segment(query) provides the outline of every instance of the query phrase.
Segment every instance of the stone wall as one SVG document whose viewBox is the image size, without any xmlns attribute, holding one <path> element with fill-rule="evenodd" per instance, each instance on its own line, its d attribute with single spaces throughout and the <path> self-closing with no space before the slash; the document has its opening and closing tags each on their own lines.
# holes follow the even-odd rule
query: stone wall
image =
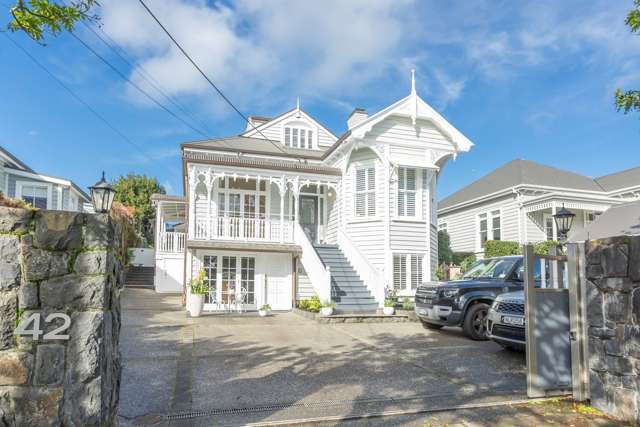
<svg viewBox="0 0 640 427">
<path fill-rule="evenodd" d="M 587 242 L 586 249 L 587 291 L 587 313 L 589 344 L 589 359 L 591 402 L 593 406 L 615 417 L 640 423 L 640 236 L 634 237 L 619 237 Z"/>
<path fill-rule="evenodd" d="M 0 207 L 0 426 L 105 426 L 114 424 L 121 372 L 118 344 L 120 324 L 119 294 L 123 283 L 122 254 L 118 228 L 107 215 L 54 211 L 35 211 Z M 31 313 L 41 313 L 41 328 L 46 334 L 64 323 L 61 318 L 45 324 L 44 319 L 51 313 L 67 313 L 71 320 L 70 327 L 62 333 L 70 335 L 67 340 L 43 340 L 42 335 L 36 340 L 29 336 L 15 336 L 14 331 L 18 323 L 26 320 Z"/>
</svg>

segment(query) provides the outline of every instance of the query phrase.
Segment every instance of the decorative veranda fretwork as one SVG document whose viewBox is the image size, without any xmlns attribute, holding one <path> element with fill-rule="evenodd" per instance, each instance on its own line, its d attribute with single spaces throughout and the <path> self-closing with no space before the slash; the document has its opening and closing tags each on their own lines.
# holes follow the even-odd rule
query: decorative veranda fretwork
<svg viewBox="0 0 640 427">
<path fill-rule="evenodd" d="M 209 192 L 212 190 L 216 179 L 228 177 L 235 179 L 244 179 L 247 181 L 254 178 L 259 183 L 263 181 L 276 184 L 280 195 L 283 196 L 287 190 L 291 190 L 294 196 L 298 196 L 302 187 L 310 185 L 324 185 L 332 189 L 337 192 L 339 184 L 338 180 L 330 180 L 314 178 L 301 177 L 297 174 L 282 173 L 278 175 L 275 173 L 258 173 L 254 172 L 248 173 L 240 173 L 215 169 L 211 167 L 195 166 L 190 166 L 189 171 L 189 190 L 193 192 L 198 182 L 203 182 L 206 186 Z"/>
<path fill-rule="evenodd" d="M 198 240 L 210 240 L 214 239 L 291 243 L 295 241 L 294 234 L 295 224 L 298 220 L 298 199 L 303 188 L 310 185 L 323 186 L 337 193 L 339 182 L 311 177 L 301 177 L 296 174 L 251 172 L 239 173 L 235 171 L 196 165 L 191 165 L 189 169 L 189 199 L 192 206 L 189 210 L 189 237 Z M 196 199 L 196 187 L 200 184 L 204 184 L 209 195 L 216 189 L 218 180 L 227 177 L 237 180 L 255 180 L 257 189 L 262 181 L 275 185 L 278 190 L 280 207 L 279 212 L 279 217 L 265 217 L 237 215 L 229 216 L 218 215 L 213 212 L 209 203 L 208 207 L 209 211 L 205 216 L 195 216 L 193 207 Z M 285 216 L 285 198 L 293 196 L 292 211 Z"/>
<path fill-rule="evenodd" d="M 524 211 L 527 213 L 553 208 L 554 204 L 558 208 L 564 205 L 568 209 L 591 211 L 596 211 L 600 212 L 606 210 L 611 204 L 611 202 L 603 202 L 602 204 L 571 200 L 567 200 L 560 198 L 557 199 L 547 200 L 528 205 L 525 202 Z"/>
</svg>

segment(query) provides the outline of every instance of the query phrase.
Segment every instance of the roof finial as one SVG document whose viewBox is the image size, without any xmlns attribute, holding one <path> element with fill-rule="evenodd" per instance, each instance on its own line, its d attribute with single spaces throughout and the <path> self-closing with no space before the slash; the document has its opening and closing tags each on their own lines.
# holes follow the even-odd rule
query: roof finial
<svg viewBox="0 0 640 427">
<path fill-rule="evenodd" d="M 298 95 L 297 100 L 296 110 L 297 108 L 299 111 L 300 107 L 300 98 Z"/>
<path fill-rule="evenodd" d="M 411 69 L 411 93 L 414 94 L 416 93 L 415 82 L 415 69 Z"/>
</svg>

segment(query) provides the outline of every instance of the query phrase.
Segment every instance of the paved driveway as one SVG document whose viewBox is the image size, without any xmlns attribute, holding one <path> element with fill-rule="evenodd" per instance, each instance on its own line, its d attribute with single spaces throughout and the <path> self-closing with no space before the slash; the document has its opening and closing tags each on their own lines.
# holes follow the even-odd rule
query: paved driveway
<svg viewBox="0 0 640 427">
<path fill-rule="evenodd" d="M 523 355 L 504 350 L 493 342 L 474 342 L 466 338 L 455 328 L 432 331 L 423 329 L 418 323 L 319 324 L 291 313 L 281 313 L 265 319 L 251 315 L 212 315 L 189 320 L 179 305 L 179 297 L 155 295 L 152 291 L 127 289 L 123 295 L 123 322 L 121 340 L 123 372 L 119 412 L 123 425 L 149 423 L 160 419 L 160 425 L 241 425 L 246 423 L 332 416 L 357 416 L 361 414 L 441 408 L 523 398 L 526 386 Z"/>
</svg>

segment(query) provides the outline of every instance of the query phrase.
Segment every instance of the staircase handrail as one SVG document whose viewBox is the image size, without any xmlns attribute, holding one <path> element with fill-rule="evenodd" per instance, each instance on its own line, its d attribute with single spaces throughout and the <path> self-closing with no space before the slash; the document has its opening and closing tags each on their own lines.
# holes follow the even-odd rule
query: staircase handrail
<svg viewBox="0 0 640 427">
<path fill-rule="evenodd" d="M 300 246 L 302 250 L 300 258 L 314 289 L 314 290 L 322 301 L 331 300 L 331 274 L 329 266 L 325 266 L 299 223 L 294 222 L 295 231 L 294 236 L 296 244 Z"/>
<path fill-rule="evenodd" d="M 383 305 L 385 296 L 384 287 L 384 276 L 376 267 L 372 265 L 368 259 L 346 234 L 343 230 L 338 229 L 338 244 L 347 258 L 377 302 L 381 308 Z"/>
</svg>

